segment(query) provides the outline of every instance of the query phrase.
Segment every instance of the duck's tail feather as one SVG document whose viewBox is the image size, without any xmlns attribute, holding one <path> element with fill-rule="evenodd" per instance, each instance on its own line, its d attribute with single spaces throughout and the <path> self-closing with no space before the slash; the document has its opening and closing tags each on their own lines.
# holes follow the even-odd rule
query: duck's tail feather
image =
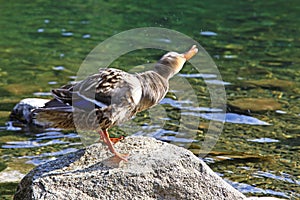
<svg viewBox="0 0 300 200">
<path fill-rule="evenodd" d="M 64 104 L 56 100 L 50 100 L 44 107 L 33 110 L 32 115 L 33 113 L 33 120 L 35 120 L 40 124 L 44 124 L 45 126 L 49 126 L 55 128 L 70 129 L 74 129 L 75 127 L 73 117 L 73 108 L 70 106 Z"/>
<path fill-rule="evenodd" d="M 49 109 L 45 108 L 47 109 L 38 109 L 34 110 L 34 115 L 33 120 L 37 120 L 39 123 L 40 124 L 44 124 L 45 126 L 49 126 L 54 128 L 69 129 L 75 129 L 75 127 L 73 119 L 73 113 L 71 112 L 67 112 L 63 110 L 59 109 L 55 109 L 53 108 Z"/>
</svg>

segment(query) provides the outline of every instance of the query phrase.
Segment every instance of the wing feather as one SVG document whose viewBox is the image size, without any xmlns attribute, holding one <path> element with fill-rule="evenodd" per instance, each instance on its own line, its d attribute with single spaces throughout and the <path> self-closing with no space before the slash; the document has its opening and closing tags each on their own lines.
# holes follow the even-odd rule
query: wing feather
<svg viewBox="0 0 300 200">
<path fill-rule="evenodd" d="M 88 77 L 84 80 L 79 82 L 72 85 L 66 85 L 60 88 L 52 90 L 55 98 L 56 99 L 68 105 L 81 108 L 85 107 L 90 108 L 92 103 L 95 107 L 102 108 L 109 106 L 112 104 L 119 104 L 123 101 L 128 101 L 136 105 L 139 103 L 142 93 L 140 83 L 138 79 L 133 75 L 117 69 L 109 68 L 101 69 L 100 68 L 99 73 L 92 75 Z"/>
</svg>

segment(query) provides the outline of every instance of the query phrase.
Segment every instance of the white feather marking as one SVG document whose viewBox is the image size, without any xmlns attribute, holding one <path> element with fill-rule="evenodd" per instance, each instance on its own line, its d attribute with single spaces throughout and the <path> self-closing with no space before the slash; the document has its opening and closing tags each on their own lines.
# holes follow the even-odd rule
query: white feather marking
<svg viewBox="0 0 300 200">
<path fill-rule="evenodd" d="M 94 89 L 95 91 L 94 87 L 95 89 L 95 82 L 94 84 L 90 84 L 90 86 L 83 89 L 86 91 L 90 91 L 88 90 Z"/>
<path fill-rule="evenodd" d="M 75 92 L 77 95 L 85 100 L 95 104 L 96 106 L 97 104 L 97 106 L 102 108 L 107 107 L 107 105 L 94 99 L 92 99 L 80 94 L 79 92 Z"/>
<path fill-rule="evenodd" d="M 140 83 L 138 79 L 133 79 L 131 83 L 133 83 L 133 87 L 134 86 L 132 90 L 132 98 L 135 104 L 138 105 L 141 99 L 142 95 L 142 89 Z"/>
</svg>

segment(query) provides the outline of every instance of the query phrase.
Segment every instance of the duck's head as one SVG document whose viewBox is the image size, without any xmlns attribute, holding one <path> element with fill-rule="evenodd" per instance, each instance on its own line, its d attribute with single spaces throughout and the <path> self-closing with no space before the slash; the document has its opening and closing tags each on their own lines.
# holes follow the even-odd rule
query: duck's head
<svg viewBox="0 0 300 200">
<path fill-rule="evenodd" d="M 155 66 L 155 71 L 165 78 L 168 79 L 170 78 L 179 72 L 182 68 L 186 61 L 190 59 L 198 52 L 198 48 L 194 45 L 186 52 L 181 54 L 176 52 L 169 52 L 163 56 L 162 57 Z"/>
</svg>

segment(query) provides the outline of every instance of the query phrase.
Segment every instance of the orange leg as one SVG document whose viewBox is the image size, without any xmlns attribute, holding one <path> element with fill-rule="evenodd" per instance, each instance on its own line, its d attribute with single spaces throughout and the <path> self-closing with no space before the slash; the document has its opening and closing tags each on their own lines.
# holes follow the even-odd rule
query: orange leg
<svg viewBox="0 0 300 200">
<path fill-rule="evenodd" d="M 107 130 L 101 130 L 97 131 L 99 132 L 101 139 L 103 139 L 104 143 L 108 145 L 109 150 L 114 154 L 115 154 L 116 157 L 122 160 L 127 161 L 127 155 L 122 154 L 117 152 L 114 147 L 112 141 L 111 141 L 108 133 Z"/>
<path fill-rule="evenodd" d="M 115 144 L 121 140 L 125 139 L 124 138 L 124 136 L 122 136 L 118 138 L 112 138 L 110 137 L 111 142 L 114 144 Z"/>
<path fill-rule="evenodd" d="M 118 137 L 114 138 L 109 137 L 111 138 L 109 138 L 112 143 L 115 144 L 120 141 L 124 139 L 124 136 L 119 136 L 121 137 L 116 138 Z M 100 133 L 99 132 L 100 136 L 100 140 L 104 140 L 103 139 Z M 99 140 L 99 142 L 100 142 L 100 141 Z"/>
</svg>

